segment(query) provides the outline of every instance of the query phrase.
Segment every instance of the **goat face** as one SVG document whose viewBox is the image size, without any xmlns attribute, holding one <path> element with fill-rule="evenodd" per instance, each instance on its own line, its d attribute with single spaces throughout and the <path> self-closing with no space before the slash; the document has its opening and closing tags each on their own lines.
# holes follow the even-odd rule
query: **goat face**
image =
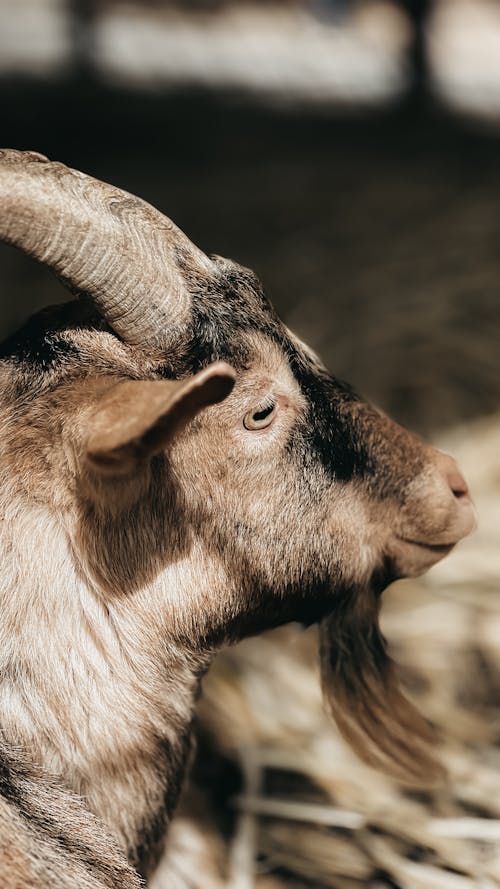
<svg viewBox="0 0 500 889">
<path fill-rule="evenodd" d="M 7 187 L 10 212 L 19 220 L 3 237 L 48 262 L 76 289 L 92 296 L 100 314 L 83 302 L 41 317 L 3 346 L 3 356 L 12 368 L 10 393 L 26 413 L 22 442 L 16 434 L 16 455 L 40 453 L 38 491 L 61 501 L 77 558 L 103 595 L 118 595 L 153 586 L 163 591 L 172 631 L 199 648 L 209 648 L 287 621 L 322 622 L 323 682 L 340 727 L 365 758 L 394 772 L 420 778 L 434 769 L 426 724 L 400 693 L 378 629 L 379 593 L 392 579 L 424 572 L 473 528 L 474 516 L 466 485 L 452 460 L 436 451 L 359 399 L 348 386 L 330 376 L 315 355 L 281 324 L 252 273 L 222 259 L 208 260 L 148 206 L 82 176 L 87 191 L 100 187 L 113 217 L 105 232 L 118 238 L 122 258 L 132 212 L 149 234 L 168 229 L 168 239 L 152 245 L 163 252 L 175 306 L 161 304 L 159 293 L 166 283 L 148 268 L 152 298 L 140 317 L 134 299 L 145 257 L 130 256 L 132 285 L 120 278 L 121 302 L 116 299 L 116 269 L 94 276 L 95 257 L 102 261 L 103 237 L 97 224 L 92 262 L 72 259 L 70 243 L 39 243 L 26 228 L 19 206 L 24 200 L 47 205 L 47 182 L 56 181 L 57 206 L 69 228 L 90 228 L 80 196 L 74 205 L 75 174 L 36 156 L 8 152 L 3 156 L 13 185 Z M 177 581 L 181 595 L 171 593 Z"/>
<path fill-rule="evenodd" d="M 205 319 L 199 311 L 187 371 L 195 374 L 208 359 L 228 362 L 237 373 L 234 388 L 221 403 L 200 415 L 172 445 L 168 454 L 187 507 L 196 518 L 205 545 L 221 555 L 229 574 L 238 568 L 237 588 L 246 592 L 245 617 L 255 630 L 289 619 L 315 621 L 334 606 L 336 594 L 353 590 L 369 590 L 376 594 L 392 579 L 422 573 L 471 530 L 474 516 L 466 485 L 452 459 L 428 446 L 358 398 L 350 387 L 330 376 L 313 353 L 279 323 L 256 281 L 247 271 L 225 263 L 215 292 L 204 300 Z M 227 611 L 220 626 L 227 634 Z M 206 341 L 209 329 L 215 330 L 212 341 Z"/>
</svg>

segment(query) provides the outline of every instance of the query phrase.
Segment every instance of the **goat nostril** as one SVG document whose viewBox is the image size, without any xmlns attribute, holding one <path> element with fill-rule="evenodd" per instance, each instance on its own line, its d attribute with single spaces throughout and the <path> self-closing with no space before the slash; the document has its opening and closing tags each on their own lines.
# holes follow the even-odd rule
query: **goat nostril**
<svg viewBox="0 0 500 889">
<path fill-rule="evenodd" d="M 467 497 L 469 493 L 469 491 L 467 483 L 463 477 L 459 472 L 450 472 L 447 477 L 450 488 L 455 498 L 459 499 Z"/>
</svg>

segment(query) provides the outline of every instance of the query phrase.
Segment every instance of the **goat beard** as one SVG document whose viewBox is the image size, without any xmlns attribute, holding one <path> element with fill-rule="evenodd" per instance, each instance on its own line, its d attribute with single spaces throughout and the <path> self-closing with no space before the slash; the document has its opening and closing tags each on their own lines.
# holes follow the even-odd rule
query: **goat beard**
<svg viewBox="0 0 500 889">
<path fill-rule="evenodd" d="M 404 782 L 421 786 L 430 786 L 442 781 L 446 772 L 434 753 L 437 741 L 436 734 L 414 705 L 406 698 L 400 687 L 395 664 L 387 653 L 387 646 L 379 625 L 380 596 L 366 590 L 361 596 L 359 592 L 345 596 L 343 604 L 320 622 L 320 655 L 322 684 L 324 699 L 342 735 L 364 762 Z"/>
</svg>

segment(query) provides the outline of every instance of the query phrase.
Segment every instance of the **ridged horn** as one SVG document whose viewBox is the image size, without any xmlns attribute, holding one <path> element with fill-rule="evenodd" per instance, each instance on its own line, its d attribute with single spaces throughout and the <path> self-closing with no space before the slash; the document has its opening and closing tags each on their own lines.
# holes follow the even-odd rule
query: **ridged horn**
<svg viewBox="0 0 500 889">
<path fill-rule="evenodd" d="M 213 263 L 166 217 L 149 204 L 126 192 L 35 153 L 0 149 L 0 239 L 19 248 L 32 257 L 51 268 L 74 293 L 91 298 L 113 329 L 127 342 L 164 350 L 189 323 L 191 299 L 188 286 L 189 278 L 209 277 L 214 271 Z"/>
</svg>

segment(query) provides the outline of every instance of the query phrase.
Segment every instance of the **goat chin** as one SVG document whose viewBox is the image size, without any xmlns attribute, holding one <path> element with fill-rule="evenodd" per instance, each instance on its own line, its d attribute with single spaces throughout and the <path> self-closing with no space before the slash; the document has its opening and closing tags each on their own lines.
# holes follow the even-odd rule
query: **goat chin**
<svg viewBox="0 0 500 889">
<path fill-rule="evenodd" d="M 380 591 L 369 589 L 346 596 L 342 604 L 337 603 L 336 610 L 320 622 L 320 655 L 322 686 L 325 702 L 341 733 L 362 760 L 405 783 L 421 786 L 430 786 L 443 781 L 446 773 L 435 752 L 438 739 L 434 730 L 402 692 L 395 664 L 388 654 L 386 643 L 379 626 Z"/>
</svg>

